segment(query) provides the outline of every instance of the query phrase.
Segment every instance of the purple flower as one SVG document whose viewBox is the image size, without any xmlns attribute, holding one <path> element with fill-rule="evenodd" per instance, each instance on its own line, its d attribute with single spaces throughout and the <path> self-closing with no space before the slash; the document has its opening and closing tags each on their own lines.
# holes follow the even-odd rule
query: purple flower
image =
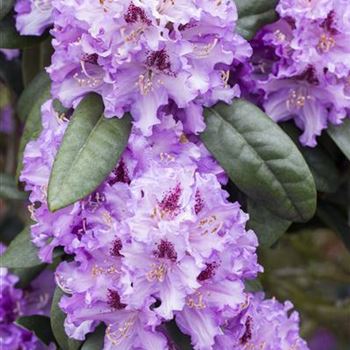
<svg viewBox="0 0 350 350">
<path fill-rule="evenodd" d="M 281 16 L 280 20 L 262 29 L 253 42 L 254 52 L 252 63 L 254 67 L 254 75 L 257 80 L 254 92 L 263 93 L 262 103 L 267 113 L 276 121 L 282 121 L 293 118 L 298 127 L 304 131 L 300 139 L 302 144 L 313 147 L 317 144 L 316 138 L 329 123 L 340 124 L 350 111 L 350 60 L 345 58 L 350 57 L 350 53 L 347 43 L 350 38 L 350 3 L 342 0 L 334 1 L 317 1 L 281 0 L 277 9 Z M 305 7 L 310 7 L 309 11 L 305 11 Z"/>
<path fill-rule="evenodd" d="M 194 317 L 192 332 L 186 331 L 193 336 L 200 325 L 200 319 L 205 318 L 215 325 L 207 339 L 212 344 L 227 313 L 233 313 L 245 299 L 243 284 L 244 278 L 254 278 L 261 269 L 257 262 L 256 249 L 258 243 L 254 232 L 244 229 L 248 216 L 241 211 L 239 204 L 227 202 L 228 194 L 222 190 L 220 180 L 225 184 L 226 179 L 221 168 L 214 161 L 196 137 L 186 137 L 182 123 L 163 111 L 161 115 L 162 123 L 154 127 L 152 136 L 145 137 L 134 127 L 127 148 L 113 171 L 94 193 L 73 205 L 53 213 L 48 211 L 46 199 L 47 183 L 54 157 L 67 124 L 66 118 L 58 116 L 52 107 L 52 101 L 43 104 L 43 129 L 37 140 L 29 143 L 25 150 L 23 171 L 20 179 L 26 182 L 26 189 L 31 191 L 30 197 L 32 216 L 36 222 L 32 227 L 33 242 L 40 247 L 40 257 L 45 261 L 51 261 L 53 247 L 62 246 L 67 253 L 74 254 L 74 261 L 61 263 L 56 272 L 56 282 L 68 295 L 63 298 L 60 305 L 67 315 L 65 327 L 69 336 L 81 340 L 101 322 L 106 323 L 105 350 L 114 347 L 151 349 L 154 341 L 162 349 L 167 349 L 167 342 L 161 330 L 162 323 L 175 317 L 185 332 L 189 327 L 186 322 Z M 199 295 L 207 307 L 204 311 L 196 307 Z M 199 344 L 206 340 L 194 338 L 194 342 Z"/>
<path fill-rule="evenodd" d="M 251 348 L 271 350 L 297 349 L 304 350 L 309 349 L 306 343 L 299 335 L 299 314 L 295 311 L 291 311 L 293 306 L 289 301 L 282 304 L 274 299 L 268 299 L 264 300 L 264 295 L 260 293 L 248 295 L 247 299 L 241 306 L 241 312 L 236 316 L 227 320 L 222 330 L 223 334 L 217 337 L 214 349 L 226 350 L 233 349 L 241 350 Z"/>
<path fill-rule="evenodd" d="M 51 66 L 48 70 L 53 81 L 53 93 L 67 106 L 75 105 L 83 95 L 90 91 L 95 91 L 103 97 L 106 115 L 120 117 L 127 111 L 131 111 L 137 127 L 146 135 L 152 134 L 152 127 L 160 123 L 159 108 L 172 102 L 183 111 L 190 131 L 197 133 L 205 128 L 202 113 L 202 105 L 211 105 L 220 100 L 228 102 L 240 94 L 239 85 L 229 85 L 229 79 L 237 62 L 245 61 L 251 54 L 251 49 L 248 43 L 235 32 L 235 24 L 237 17 L 236 9 L 233 2 L 208 2 L 200 0 L 190 1 L 133 1 L 125 0 L 120 2 L 96 1 L 68 2 L 54 1 L 55 17 L 53 34 L 55 38 L 53 42 L 55 49 Z"/>
<path fill-rule="evenodd" d="M 15 287 L 18 281 L 18 277 L 12 274 L 5 268 L 0 268 L 0 347 L 4 349 L 13 350 L 17 350 L 20 348 L 24 350 L 44 350 L 45 348 L 31 332 L 19 326 L 14 323 L 17 318 L 23 316 L 27 316 L 36 314 L 44 314 L 48 315 L 49 311 L 54 284 L 53 274 L 49 271 L 45 271 L 36 278 L 26 290 L 22 290 Z M 0 244 L 1 254 L 5 251 L 5 247 Z"/>
<path fill-rule="evenodd" d="M 47 27 L 51 25 L 53 21 L 52 14 L 53 8 L 52 4 L 52 0 L 17 0 L 15 7 L 15 10 L 17 14 L 16 19 L 16 26 L 18 31 L 23 35 L 41 35 Z"/>
</svg>

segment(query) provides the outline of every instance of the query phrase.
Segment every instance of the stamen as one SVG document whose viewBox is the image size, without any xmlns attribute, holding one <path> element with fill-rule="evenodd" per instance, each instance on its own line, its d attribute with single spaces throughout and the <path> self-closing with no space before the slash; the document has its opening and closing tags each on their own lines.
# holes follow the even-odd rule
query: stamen
<svg viewBox="0 0 350 350">
<path fill-rule="evenodd" d="M 193 48 L 195 54 L 200 57 L 207 57 L 215 47 L 218 42 L 218 40 L 216 37 L 211 43 L 204 45 L 194 45 Z"/>
<path fill-rule="evenodd" d="M 303 108 L 307 100 L 311 99 L 311 96 L 303 94 L 303 93 L 300 88 L 297 92 L 295 89 L 291 89 L 289 92 L 288 98 L 286 102 L 287 109 L 290 111 L 293 111 L 294 109 L 298 109 Z"/>
<path fill-rule="evenodd" d="M 198 309 L 205 309 L 206 307 L 206 306 L 203 302 L 203 294 L 199 291 L 197 291 L 194 296 L 188 297 L 186 304 L 191 308 Z M 197 299 L 195 297 L 196 295 Z"/>
<path fill-rule="evenodd" d="M 331 36 L 327 36 L 325 33 L 321 35 L 317 48 L 320 52 L 321 53 L 326 53 L 330 51 L 335 45 L 336 43 L 335 39 Z"/>
<path fill-rule="evenodd" d="M 124 322 L 122 326 L 117 329 L 116 331 L 112 331 L 112 325 L 108 325 L 107 329 L 106 330 L 106 335 L 110 342 L 115 346 L 120 345 L 124 339 L 128 337 L 131 328 L 134 324 L 136 320 L 135 321 L 135 317 L 132 317 L 125 322 Z"/>
<path fill-rule="evenodd" d="M 162 282 L 164 281 L 167 270 L 166 266 L 163 264 L 158 265 L 154 264 L 152 264 L 152 270 L 150 271 L 146 274 L 146 278 L 149 282 L 153 282 L 157 280 L 158 282 Z"/>
</svg>

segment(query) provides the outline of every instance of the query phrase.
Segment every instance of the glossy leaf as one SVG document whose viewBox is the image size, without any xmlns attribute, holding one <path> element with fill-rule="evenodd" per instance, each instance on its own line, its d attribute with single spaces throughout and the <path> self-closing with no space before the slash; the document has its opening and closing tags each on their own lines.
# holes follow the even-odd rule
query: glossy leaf
<svg viewBox="0 0 350 350">
<path fill-rule="evenodd" d="M 44 91 L 49 88 L 50 83 L 50 79 L 48 75 L 44 70 L 38 74 L 36 76 L 24 90 L 21 95 L 18 101 L 17 106 L 17 112 L 19 117 L 21 121 L 25 121 L 33 106 L 33 101 L 36 101 L 43 92 Z"/>
<path fill-rule="evenodd" d="M 102 324 L 98 326 L 94 332 L 88 335 L 86 340 L 81 348 L 81 350 L 92 350 L 103 349 L 104 340 L 105 332 L 106 327 Z"/>
<path fill-rule="evenodd" d="M 0 48 L 12 49 L 19 48 L 24 48 L 31 47 L 41 42 L 46 36 L 41 37 L 35 36 L 21 36 L 17 31 L 14 23 L 12 19 L 6 18 L 0 22 Z"/>
<path fill-rule="evenodd" d="M 292 221 L 307 221 L 314 215 L 316 204 L 316 190 L 312 175 L 305 161 L 295 145 L 276 123 L 272 121 L 269 117 L 253 104 L 243 100 L 236 100 L 231 106 L 221 103 L 205 110 L 205 116 L 207 127 L 205 131 L 201 134 L 201 138 L 205 145 L 225 170 L 237 187 L 249 197 L 256 200 L 281 218 Z"/>
<path fill-rule="evenodd" d="M 41 315 L 34 315 L 30 316 L 24 316 L 17 319 L 16 323 L 26 329 L 33 332 L 44 344 L 48 345 L 54 342 L 54 337 L 50 325 L 50 321 L 49 317 Z"/>
<path fill-rule="evenodd" d="M 336 126 L 332 125 L 328 127 L 328 133 L 347 158 L 350 160 L 350 119 L 346 119 L 341 125 Z"/>
<path fill-rule="evenodd" d="M 275 215 L 264 206 L 257 203 L 251 200 L 248 200 L 248 210 L 249 216 L 248 227 L 253 230 L 257 234 L 260 246 L 265 247 L 270 247 L 277 242 L 280 237 L 285 233 L 291 224 L 291 221 L 286 220 L 279 217 Z"/>
<path fill-rule="evenodd" d="M 14 176 L 4 173 L 0 173 L 0 198 L 10 199 L 17 200 L 22 200 L 26 198 L 27 197 L 26 193 L 22 192 L 17 189 L 17 185 Z"/>
<path fill-rule="evenodd" d="M 51 96 L 50 89 L 50 85 L 44 87 L 40 94 L 36 98 L 34 103 L 27 118 L 25 125 L 20 142 L 18 154 L 18 161 L 16 173 L 16 177 L 18 178 L 22 169 L 23 154 L 25 147 L 29 141 L 38 137 L 42 129 L 41 120 L 41 108 L 42 104 L 48 100 Z"/>
<path fill-rule="evenodd" d="M 14 0 L 0 0 L 0 20 L 4 18 L 10 11 L 12 8 L 14 4 Z"/>
<path fill-rule="evenodd" d="M 95 94 L 90 94 L 79 104 L 74 113 L 66 131 L 60 148 L 55 159 L 49 183 L 48 192 L 48 201 L 50 210 L 54 211 L 67 206 L 87 196 L 97 188 L 114 168 L 120 156 L 126 147 L 131 128 L 131 121 L 129 116 L 125 116 L 121 119 L 115 118 L 106 119 L 103 115 L 103 105 L 101 97 Z"/>
<path fill-rule="evenodd" d="M 65 332 L 64 325 L 64 321 L 66 317 L 64 313 L 60 308 L 58 304 L 61 298 L 64 294 L 58 287 L 56 287 L 53 298 L 51 309 L 51 318 L 50 316 L 51 327 L 56 340 L 62 350 L 76 350 L 80 348 L 82 342 L 72 339 L 68 338 L 67 334 Z"/>
<path fill-rule="evenodd" d="M 336 191 L 340 184 L 340 175 L 338 170 L 334 161 L 327 151 L 320 143 L 314 148 L 305 147 L 300 144 L 299 139 L 300 132 L 293 125 L 289 124 L 285 124 L 281 126 L 288 134 L 294 142 L 299 149 L 307 163 L 311 171 L 315 181 L 316 187 L 318 191 L 328 193 L 332 193 Z"/>
</svg>

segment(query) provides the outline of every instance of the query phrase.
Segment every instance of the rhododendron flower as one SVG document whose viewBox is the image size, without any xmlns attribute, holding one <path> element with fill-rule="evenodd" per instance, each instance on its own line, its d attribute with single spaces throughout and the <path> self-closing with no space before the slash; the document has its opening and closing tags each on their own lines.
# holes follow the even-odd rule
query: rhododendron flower
<svg viewBox="0 0 350 350">
<path fill-rule="evenodd" d="M 350 39 L 350 3 L 342 0 L 326 1 L 315 1 L 281 0 L 277 9 L 282 18 L 275 23 L 267 26 L 262 29 L 253 42 L 255 53 L 253 60 L 257 80 L 256 89 L 264 92 L 263 105 L 269 115 L 276 121 L 281 121 L 293 118 L 300 129 L 305 130 L 299 141 L 303 144 L 312 147 L 316 145 L 316 138 L 329 123 L 340 124 L 350 111 L 350 52 L 347 44 Z M 305 11 L 305 6 L 310 9 Z"/>
<path fill-rule="evenodd" d="M 120 117 L 127 111 L 131 111 L 136 124 L 145 135 L 150 135 L 153 126 L 159 123 L 158 109 L 172 101 L 186 113 L 186 119 L 192 119 L 196 122 L 189 122 L 191 131 L 196 133 L 204 129 L 202 118 L 202 107 L 214 104 L 220 100 L 228 102 L 240 94 L 238 85 L 229 85 L 230 71 L 237 63 L 246 60 L 252 52 L 249 44 L 235 32 L 235 23 L 237 19 L 236 7 L 232 1 L 177 1 L 165 0 L 153 1 L 127 0 L 116 2 L 84 0 L 86 1 L 53 1 L 55 16 L 53 35 L 55 51 L 51 65 L 48 70 L 53 81 L 53 92 L 66 106 L 72 106 L 89 91 L 95 91 L 103 96 L 106 116 L 111 117 L 116 116 Z"/>
<path fill-rule="evenodd" d="M 8 271 L 8 269 L 0 267 L 0 348 L 8 350 L 16 350 L 20 348 L 24 350 L 41 350 L 48 349 L 31 332 L 15 324 L 16 319 L 21 316 L 38 315 L 43 314 L 48 315 L 51 303 L 51 299 L 54 286 L 53 272 L 45 271 L 32 281 L 30 288 L 23 290 L 16 287 L 16 283 L 20 280 L 18 277 Z M 5 247 L 0 243 L 0 256 L 5 251 Z"/>
</svg>

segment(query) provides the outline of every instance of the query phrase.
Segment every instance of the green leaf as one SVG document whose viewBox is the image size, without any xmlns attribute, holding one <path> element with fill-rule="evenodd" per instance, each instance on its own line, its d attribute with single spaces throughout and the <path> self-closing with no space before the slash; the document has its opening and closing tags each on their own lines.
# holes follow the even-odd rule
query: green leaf
<svg viewBox="0 0 350 350">
<path fill-rule="evenodd" d="M 33 106 L 33 101 L 35 101 L 42 95 L 45 90 L 50 88 L 50 79 L 48 75 L 44 70 L 38 74 L 36 76 L 24 90 L 21 95 L 18 101 L 17 106 L 17 112 L 19 117 L 21 121 L 25 121 Z"/>
<path fill-rule="evenodd" d="M 235 0 L 238 12 L 237 31 L 244 37 L 248 40 L 252 39 L 257 31 L 264 25 L 270 23 L 274 22 L 277 18 L 275 7 L 278 1 L 279 0 Z"/>
<path fill-rule="evenodd" d="M 58 304 L 61 298 L 64 294 L 58 287 L 56 287 L 53 298 L 51 309 L 51 317 L 50 319 L 51 323 L 51 327 L 56 340 L 62 350 L 76 350 L 80 348 L 82 342 L 72 339 L 68 338 L 67 334 L 65 332 L 64 325 L 64 321 L 66 317 L 64 313 L 60 308 Z"/>
<path fill-rule="evenodd" d="M 17 31 L 14 23 L 12 19 L 8 18 L 0 21 L 0 48 L 13 49 L 18 48 L 22 48 L 31 47 L 41 42 L 45 37 L 45 36 L 40 37 L 36 36 L 21 36 Z"/>
<path fill-rule="evenodd" d="M 26 193 L 22 192 L 17 189 L 17 185 L 14 176 L 10 175 L 11 174 L 0 173 L 0 198 L 10 199 L 17 200 L 22 200 L 26 198 L 27 197 Z"/>
<path fill-rule="evenodd" d="M 258 292 L 263 290 L 263 287 L 260 280 L 257 278 L 253 280 L 246 280 L 244 281 L 245 287 L 245 292 Z"/>
<path fill-rule="evenodd" d="M 350 160 L 350 119 L 345 119 L 342 124 L 337 126 L 333 125 L 329 126 L 327 130 L 329 135 L 341 150 L 348 159 Z"/>
<path fill-rule="evenodd" d="M 103 348 L 105 332 L 106 327 L 102 324 L 100 324 L 92 334 L 87 335 L 87 340 L 86 340 L 81 348 L 81 350 L 96 350 L 101 349 Z"/>
<path fill-rule="evenodd" d="M 38 248 L 31 242 L 30 231 L 30 227 L 28 226 L 12 240 L 9 246 L 5 252 L 1 257 L 1 262 L 0 266 L 10 268 L 20 269 L 27 268 L 36 267 L 44 264 L 39 260 L 38 255 Z M 64 251 L 55 250 L 53 256 L 54 258 L 62 255 Z"/>
<path fill-rule="evenodd" d="M 248 210 L 249 216 L 248 227 L 253 230 L 257 234 L 260 246 L 265 247 L 270 247 L 277 242 L 280 237 L 285 233 L 291 224 L 291 221 L 286 220 L 279 217 L 270 212 L 264 205 L 261 205 L 254 201 L 248 199 Z"/>
<path fill-rule="evenodd" d="M 335 206 L 329 203 L 321 202 L 317 208 L 317 215 L 320 220 L 329 227 L 341 237 L 346 247 L 350 252 L 350 224 L 347 220 L 347 215 L 340 210 Z"/>
<path fill-rule="evenodd" d="M 19 233 L 11 243 L 4 254 L 1 258 L 1 266 L 11 268 L 27 268 L 37 266 L 42 264 L 37 255 L 39 249 L 32 244 L 30 237 L 30 228 L 26 227 L 21 233 Z"/>
<path fill-rule="evenodd" d="M 50 84 L 42 90 L 40 95 L 36 99 L 33 105 L 27 118 L 26 122 L 20 142 L 18 154 L 18 163 L 17 165 L 16 176 L 18 180 L 20 173 L 22 169 L 23 155 L 25 147 L 29 141 L 38 137 L 42 129 L 41 118 L 41 108 L 42 104 L 48 100 L 51 96 L 50 89 Z"/>
<path fill-rule="evenodd" d="M 282 127 L 284 131 L 288 133 L 288 134 L 294 142 L 304 157 L 309 167 L 314 178 L 317 190 L 321 192 L 330 193 L 334 193 L 340 185 L 340 175 L 335 163 L 331 156 L 328 153 L 326 149 L 324 149 L 320 142 L 316 148 L 303 147 L 300 143 L 299 138 L 300 133 L 297 128 L 290 124 L 283 124 Z"/>
<path fill-rule="evenodd" d="M 12 8 L 14 4 L 14 0 L 0 0 L 0 20 L 1 20 L 9 13 Z"/>
<path fill-rule="evenodd" d="M 67 206 L 85 197 L 97 188 L 112 170 L 116 164 L 127 144 L 131 128 L 130 116 L 125 116 L 121 119 L 115 118 L 106 119 L 103 115 L 103 105 L 101 97 L 95 94 L 90 94 L 79 104 L 74 113 L 66 131 L 60 148 L 55 159 L 49 183 L 48 192 L 48 202 L 50 210 L 54 211 Z"/>
<path fill-rule="evenodd" d="M 26 88 L 35 76 L 36 77 L 44 68 L 50 64 L 52 52 L 51 37 L 49 37 L 37 46 L 23 49 L 22 58 L 22 73 L 23 83 Z"/>
<path fill-rule="evenodd" d="M 48 345 L 54 341 L 54 337 L 50 325 L 50 321 L 49 317 L 40 315 L 34 315 L 30 316 L 24 316 L 17 319 L 16 323 L 26 329 L 33 332 L 44 344 Z"/>
<path fill-rule="evenodd" d="M 243 100 L 236 100 L 231 106 L 221 103 L 212 108 L 206 108 L 205 113 L 207 128 L 200 136 L 205 145 L 226 171 L 237 187 L 249 197 L 257 201 L 281 218 L 292 221 L 307 221 L 314 215 L 316 204 L 316 190 L 312 175 L 305 161 L 295 145 L 276 123 L 272 121 L 269 117 L 253 104 Z"/>
<path fill-rule="evenodd" d="M 254 15 L 268 11 L 275 8 L 278 2 L 278 0 L 235 0 L 235 3 L 237 7 L 239 17 L 242 17 Z"/>
<path fill-rule="evenodd" d="M 270 10 L 265 12 L 254 15 L 239 18 L 237 22 L 237 30 L 239 34 L 243 36 L 247 41 L 253 39 L 256 33 L 259 29 L 265 25 L 276 21 L 277 17 L 275 10 Z"/>
</svg>

